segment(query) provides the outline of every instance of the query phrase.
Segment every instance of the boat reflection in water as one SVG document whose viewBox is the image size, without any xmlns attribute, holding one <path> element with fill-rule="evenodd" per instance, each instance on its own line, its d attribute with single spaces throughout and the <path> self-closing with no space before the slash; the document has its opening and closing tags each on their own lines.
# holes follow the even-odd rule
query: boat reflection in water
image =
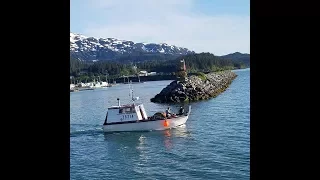
<svg viewBox="0 0 320 180">
<path fill-rule="evenodd" d="M 137 132 L 120 132 L 104 133 L 105 141 L 108 143 L 116 145 L 114 146 L 122 147 L 126 149 L 135 149 L 139 150 L 148 149 L 148 146 L 152 146 L 153 145 L 148 143 L 150 142 L 154 142 L 155 139 L 158 139 L 159 143 L 163 143 L 165 148 L 170 149 L 173 147 L 172 139 L 177 138 L 183 138 L 190 137 L 191 135 L 187 128 L 185 124 L 172 129 L 168 129 L 161 131 Z M 153 140 L 148 142 L 149 139 L 153 139 Z"/>
<path fill-rule="evenodd" d="M 124 162 L 130 165 L 131 170 L 138 174 L 144 174 L 150 172 L 155 172 L 158 168 L 152 165 L 157 157 L 161 154 L 167 159 L 166 162 L 170 163 L 170 156 L 178 157 L 180 155 L 175 155 L 175 149 L 179 147 L 184 140 L 192 135 L 187 131 L 187 126 L 183 125 L 173 129 L 169 129 L 161 131 L 137 132 L 122 132 L 104 133 L 105 153 L 100 157 L 110 160 L 108 161 Z"/>
<path fill-rule="evenodd" d="M 173 148 L 173 144 L 172 139 L 175 138 L 185 138 L 190 136 L 190 132 L 187 129 L 185 124 L 173 129 L 169 129 L 162 131 L 162 133 L 164 136 L 164 146 L 165 146 L 167 150 L 169 150 Z"/>
</svg>

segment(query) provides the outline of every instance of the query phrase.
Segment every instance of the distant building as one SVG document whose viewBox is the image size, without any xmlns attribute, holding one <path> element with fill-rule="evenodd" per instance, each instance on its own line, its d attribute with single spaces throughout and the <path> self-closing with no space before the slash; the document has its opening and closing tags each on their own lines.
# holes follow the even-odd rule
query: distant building
<svg viewBox="0 0 320 180">
<path fill-rule="evenodd" d="M 155 72 L 152 72 L 148 73 L 148 76 L 152 76 L 158 74 Z"/>
<path fill-rule="evenodd" d="M 139 76 L 148 76 L 148 72 L 146 71 L 140 71 L 139 74 Z"/>
<path fill-rule="evenodd" d="M 146 71 L 140 71 L 139 74 L 139 76 L 152 76 L 158 74 L 155 72 L 149 72 L 149 73 Z"/>
<path fill-rule="evenodd" d="M 75 84 L 70 84 L 70 90 L 75 88 Z"/>
</svg>

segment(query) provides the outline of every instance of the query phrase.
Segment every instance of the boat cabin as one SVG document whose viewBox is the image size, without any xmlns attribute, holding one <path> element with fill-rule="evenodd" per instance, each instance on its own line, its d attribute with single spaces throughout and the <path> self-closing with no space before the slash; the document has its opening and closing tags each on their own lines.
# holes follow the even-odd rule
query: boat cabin
<svg viewBox="0 0 320 180">
<path fill-rule="evenodd" d="M 120 101 L 118 98 L 118 106 L 113 106 L 109 108 L 106 116 L 105 123 L 103 124 L 112 123 L 119 123 L 123 122 L 132 121 L 146 120 L 148 119 L 147 114 L 143 105 L 144 104 L 134 104 L 120 105 Z"/>
</svg>

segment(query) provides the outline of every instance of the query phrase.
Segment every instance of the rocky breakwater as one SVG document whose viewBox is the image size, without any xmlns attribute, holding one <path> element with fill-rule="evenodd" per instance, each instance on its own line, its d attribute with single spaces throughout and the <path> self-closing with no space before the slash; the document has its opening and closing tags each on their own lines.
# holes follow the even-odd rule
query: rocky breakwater
<svg viewBox="0 0 320 180">
<path fill-rule="evenodd" d="M 234 72 L 230 71 L 224 71 L 220 72 L 205 74 L 194 75 L 189 77 L 184 81 L 174 81 L 164 88 L 161 92 L 151 99 L 151 102 L 164 103 L 172 103 L 189 102 L 208 99 L 216 96 L 227 89 L 228 87 L 237 76 Z"/>
</svg>

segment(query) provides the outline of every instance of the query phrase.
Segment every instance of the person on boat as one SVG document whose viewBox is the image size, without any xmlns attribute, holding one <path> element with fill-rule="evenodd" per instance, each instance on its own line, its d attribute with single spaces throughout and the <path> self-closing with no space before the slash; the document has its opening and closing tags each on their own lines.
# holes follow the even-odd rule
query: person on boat
<svg viewBox="0 0 320 180">
<path fill-rule="evenodd" d="M 170 117 L 171 115 L 170 107 L 168 107 L 166 111 L 166 117 Z"/>
<path fill-rule="evenodd" d="M 184 113 L 184 108 L 181 106 L 179 110 L 179 114 L 177 115 L 183 115 Z"/>
</svg>

